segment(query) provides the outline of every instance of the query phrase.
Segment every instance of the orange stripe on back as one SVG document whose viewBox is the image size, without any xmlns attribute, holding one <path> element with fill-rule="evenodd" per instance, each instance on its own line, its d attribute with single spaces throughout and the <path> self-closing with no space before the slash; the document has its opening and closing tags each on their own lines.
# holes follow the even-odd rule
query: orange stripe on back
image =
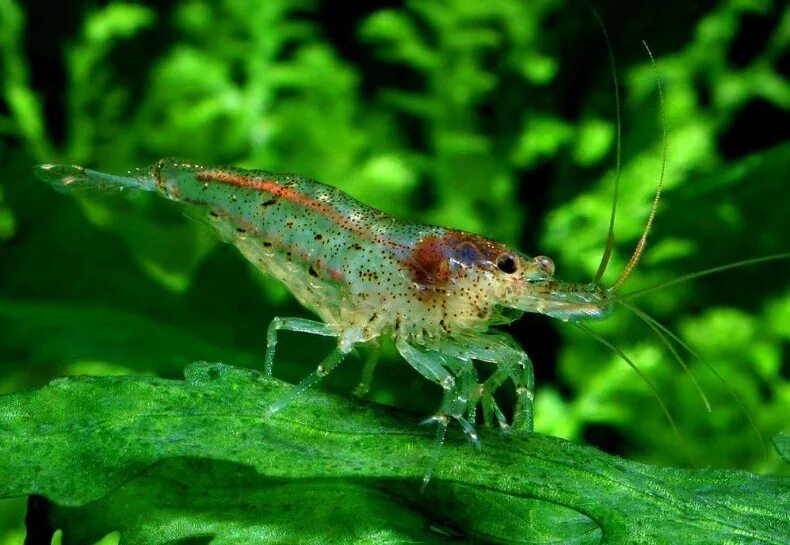
<svg viewBox="0 0 790 545">
<path fill-rule="evenodd" d="M 315 201 L 309 197 L 300 193 L 292 188 L 286 187 L 275 181 L 247 177 L 217 170 L 207 170 L 196 174 L 197 179 L 201 181 L 211 181 L 239 187 L 250 188 L 267 192 L 316 212 L 322 215 L 331 221 L 345 228 L 360 232 L 360 228 L 352 224 L 348 218 L 332 209 L 329 205 Z"/>
</svg>

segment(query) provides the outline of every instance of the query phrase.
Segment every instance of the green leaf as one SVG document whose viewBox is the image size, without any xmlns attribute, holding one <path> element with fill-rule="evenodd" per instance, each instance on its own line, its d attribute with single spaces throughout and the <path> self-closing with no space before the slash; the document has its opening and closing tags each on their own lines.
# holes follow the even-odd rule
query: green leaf
<svg viewBox="0 0 790 545">
<path fill-rule="evenodd" d="M 291 543 L 297 534 L 303 543 L 440 543 L 440 536 L 423 533 L 421 517 L 412 505 L 396 501 L 386 492 L 365 485 L 338 480 L 300 481 L 283 481 L 265 478 L 247 465 L 188 458 L 166 460 L 151 467 L 135 479 L 100 499 L 78 508 L 59 508 L 53 517 L 64 533 L 63 543 L 93 543 L 111 531 L 120 530 L 124 544 L 154 545 L 204 537 L 216 545 L 227 543 Z"/>
<path fill-rule="evenodd" d="M 504 438 L 490 430 L 482 430 L 483 449 L 475 451 L 456 433 L 451 434 L 425 494 L 419 494 L 420 482 L 432 455 L 432 431 L 415 427 L 413 417 L 312 391 L 302 396 L 270 420 L 262 421 L 263 408 L 286 393 L 291 386 L 255 373 L 220 364 L 196 363 L 186 369 L 186 381 L 127 377 L 76 377 L 56 380 L 43 389 L 0 397 L 0 497 L 40 494 L 62 506 L 54 515 L 73 543 L 117 529 L 130 537 L 130 543 L 146 542 L 150 534 L 166 540 L 218 536 L 217 542 L 228 542 L 239 532 L 255 542 L 278 543 L 296 523 L 305 535 L 323 536 L 333 528 L 342 533 L 333 541 L 436 541 L 434 532 L 463 534 L 500 543 L 596 542 L 601 531 L 608 543 L 781 543 L 790 530 L 788 479 L 738 472 L 660 468 L 626 461 L 585 447 L 537 434 Z"/>
<path fill-rule="evenodd" d="M 790 465 L 790 435 L 786 432 L 782 432 L 775 437 L 773 441 L 776 448 L 779 453 L 784 460 Z"/>
</svg>

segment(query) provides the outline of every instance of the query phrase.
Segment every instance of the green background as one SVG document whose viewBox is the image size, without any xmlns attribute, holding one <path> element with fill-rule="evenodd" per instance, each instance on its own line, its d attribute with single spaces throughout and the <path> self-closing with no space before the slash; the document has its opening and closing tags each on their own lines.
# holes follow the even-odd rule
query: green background
<svg viewBox="0 0 790 545">
<path fill-rule="evenodd" d="M 120 3 L 78 2 L 55 8 L 48 2 L 0 0 L 0 394 L 36 388 L 62 375 L 147 375 L 178 379 L 189 362 L 203 360 L 261 369 L 266 327 L 273 316 L 306 315 L 280 285 L 262 277 L 235 252 L 177 206 L 146 195 L 104 196 L 58 194 L 32 178 L 32 164 L 65 161 L 117 173 L 168 156 L 307 175 L 341 188 L 369 204 L 403 218 L 472 230 L 555 260 L 561 279 L 583 281 L 593 276 L 605 241 L 614 176 L 615 102 L 605 43 L 594 16 L 584 4 L 541 1 L 338 2 L 314 1 Z M 655 54 L 664 90 L 668 150 L 664 197 L 645 257 L 623 293 L 716 265 L 788 250 L 790 203 L 785 185 L 789 168 L 790 84 L 780 76 L 790 65 L 790 15 L 775 1 L 731 1 L 714 3 L 666 2 L 646 7 L 618 1 L 598 5 L 618 60 L 623 122 L 622 183 L 615 254 L 604 282 L 611 283 L 622 269 L 643 227 L 661 167 L 661 119 L 653 69 L 640 41 L 646 40 Z M 659 466 L 733 468 L 773 474 L 787 471 L 769 441 L 788 424 L 789 262 L 783 261 L 737 270 L 653 292 L 635 301 L 683 338 L 724 380 L 718 380 L 698 359 L 686 359 L 713 407 L 707 412 L 690 379 L 650 330 L 623 309 L 593 329 L 627 352 L 649 376 L 677 422 L 683 440 L 676 438 L 650 391 L 622 361 L 575 328 L 530 315 L 508 327 L 532 357 L 537 375 L 536 430 Z M 437 407 L 440 394 L 386 348 L 369 399 L 410 412 L 415 424 Z M 291 383 L 308 373 L 328 347 L 320 338 L 284 337 L 274 372 Z M 0 543 L 19 542 L 24 502 L 0 501 Z M 346 395 L 358 381 L 363 353 L 328 378 L 323 388 Z M 767 443 L 764 450 L 748 418 Z"/>
</svg>

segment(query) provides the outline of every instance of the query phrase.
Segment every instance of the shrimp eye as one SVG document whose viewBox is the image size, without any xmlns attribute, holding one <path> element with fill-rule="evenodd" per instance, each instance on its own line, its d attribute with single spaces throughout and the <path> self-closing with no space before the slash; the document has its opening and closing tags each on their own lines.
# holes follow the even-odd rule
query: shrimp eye
<svg viewBox="0 0 790 545">
<path fill-rule="evenodd" d="M 502 271 L 508 274 L 512 274 L 516 272 L 517 268 L 517 264 L 516 259 L 513 255 L 505 253 L 500 255 L 497 259 L 496 263 L 498 268 Z"/>
</svg>

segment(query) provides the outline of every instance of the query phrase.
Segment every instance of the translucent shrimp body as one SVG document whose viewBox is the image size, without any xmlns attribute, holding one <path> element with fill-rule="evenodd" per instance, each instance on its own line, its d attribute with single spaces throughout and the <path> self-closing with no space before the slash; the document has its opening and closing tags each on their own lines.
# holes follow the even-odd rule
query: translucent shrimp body
<svg viewBox="0 0 790 545">
<path fill-rule="evenodd" d="M 271 373 L 278 330 L 291 330 L 338 338 L 336 348 L 288 396 L 268 408 L 269 414 L 277 412 L 293 397 L 331 371 L 355 345 L 391 335 L 400 353 L 420 374 L 444 388 L 444 398 L 434 419 L 439 425 L 437 444 L 442 442 L 449 417 L 458 421 L 472 440 L 477 440 L 473 425 L 478 404 L 483 407 L 485 421 L 507 428 L 506 418 L 494 400 L 493 392 L 508 379 L 514 382 L 518 396 L 513 426 L 526 431 L 532 428 L 533 371 L 528 356 L 509 336 L 490 327 L 517 319 L 524 311 L 542 313 L 567 321 L 605 317 L 611 310 L 610 292 L 598 286 L 566 283 L 554 279 L 554 263 L 544 256 L 530 257 L 479 235 L 435 226 L 407 223 L 365 205 L 336 188 L 297 176 L 202 165 L 165 158 L 148 169 L 141 169 L 120 177 L 73 166 L 43 165 L 36 170 L 40 178 L 60 188 L 137 189 L 157 192 L 168 198 L 202 210 L 214 226 L 261 270 L 281 280 L 304 306 L 316 313 L 321 322 L 299 318 L 274 318 L 267 335 L 266 371 Z M 494 364 L 491 375 L 480 384 L 472 359 Z"/>
</svg>

